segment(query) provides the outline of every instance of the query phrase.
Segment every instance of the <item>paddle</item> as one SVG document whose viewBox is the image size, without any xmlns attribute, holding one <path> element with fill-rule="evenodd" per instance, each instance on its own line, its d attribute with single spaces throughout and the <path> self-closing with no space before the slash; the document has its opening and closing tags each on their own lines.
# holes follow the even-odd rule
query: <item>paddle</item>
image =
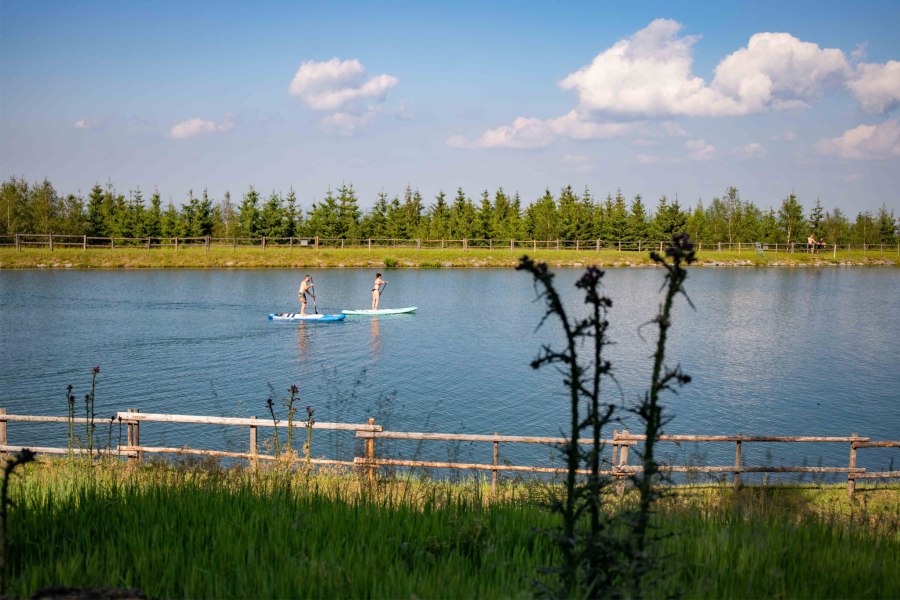
<svg viewBox="0 0 900 600">
<path fill-rule="evenodd" d="M 316 297 L 316 295 L 312 292 L 311 291 L 312 298 L 313 296 L 314 306 L 314 310 L 315 314 L 319 314 L 317 310 Z"/>
</svg>

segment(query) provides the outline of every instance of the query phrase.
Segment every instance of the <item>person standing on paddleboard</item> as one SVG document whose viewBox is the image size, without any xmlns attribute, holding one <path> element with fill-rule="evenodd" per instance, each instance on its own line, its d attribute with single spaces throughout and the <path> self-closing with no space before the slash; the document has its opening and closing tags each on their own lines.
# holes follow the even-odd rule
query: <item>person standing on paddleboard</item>
<svg viewBox="0 0 900 600">
<path fill-rule="evenodd" d="M 307 274 L 301 282 L 298 294 L 301 306 L 299 315 L 306 315 L 305 311 L 307 303 L 306 293 L 309 293 L 315 300 L 315 295 L 312 289 L 314 286 L 311 276 Z"/>
<path fill-rule="evenodd" d="M 372 290 L 372 301 L 371 310 L 377 310 L 379 305 L 380 298 L 381 292 L 383 288 L 387 283 L 387 281 L 382 279 L 381 273 L 377 273 L 374 282 Z"/>
</svg>

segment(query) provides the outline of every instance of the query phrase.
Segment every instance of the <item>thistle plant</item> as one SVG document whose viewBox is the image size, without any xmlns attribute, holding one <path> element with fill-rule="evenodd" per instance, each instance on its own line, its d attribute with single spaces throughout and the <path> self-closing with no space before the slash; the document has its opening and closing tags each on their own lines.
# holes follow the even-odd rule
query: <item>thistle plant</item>
<svg viewBox="0 0 900 600">
<path fill-rule="evenodd" d="M 276 457 L 280 455 L 280 447 L 278 433 L 278 420 L 275 414 L 274 407 L 274 402 L 270 396 L 267 400 L 267 407 L 270 413 L 271 417 L 273 421 L 273 431 L 274 429 L 273 438 L 274 452 Z"/>
<path fill-rule="evenodd" d="M 529 272 L 534 278 L 538 298 L 544 300 L 546 309 L 538 328 L 553 316 L 558 317 L 565 336 L 565 345 L 560 351 L 545 344 L 531 366 L 536 369 L 551 364 L 557 364 L 569 393 L 570 427 L 566 442 L 560 447 L 567 467 L 563 498 L 551 497 L 550 509 L 562 516 L 560 528 L 544 532 L 558 545 L 561 563 L 544 571 L 556 576 L 556 584 L 538 584 L 538 591 L 545 595 L 560 597 L 642 597 L 647 595 L 647 573 L 661 571 L 662 564 L 652 552 L 653 537 L 647 534 L 653 503 L 659 496 L 655 483 L 659 475 L 659 466 L 654 457 L 655 444 L 666 421 L 659 399 L 662 391 L 674 391 L 691 379 L 678 368 L 665 368 L 665 350 L 674 300 L 679 294 L 686 295 L 683 286 L 687 273 L 685 266 L 694 261 L 693 247 L 686 235 L 674 237 L 664 256 L 651 252 L 651 259 L 665 269 L 664 298 L 658 314 L 652 321 L 659 329 L 650 387 L 639 404 L 632 409 L 643 424 L 646 441 L 641 457 L 643 472 L 632 478 L 639 497 L 636 507 L 610 511 L 603 506 L 603 491 L 612 482 L 601 474 L 602 429 L 615 420 L 615 405 L 600 400 L 602 378 L 610 376 L 611 365 L 603 356 L 603 349 L 607 344 L 607 313 L 613 303 L 598 291 L 604 273 L 596 267 L 588 267 L 576 284 L 589 308 L 588 315 L 580 320 L 569 317 L 553 284 L 553 275 L 545 265 L 523 256 L 517 269 Z M 585 452 L 577 442 L 584 432 L 590 435 L 590 448 Z M 579 479 L 578 470 L 588 470 L 587 480 Z M 587 345 L 588 357 L 580 356 L 578 351 Z"/>
<path fill-rule="evenodd" d="M 294 415 L 298 412 L 294 405 L 298 395 L 298 388 L 296 385 L 292 385 L 289 389 L 290 396 L 283 399 L 287 412 L 288 429 L 287 433 L 288 437 L 288 453 L 293 453 L 293 437 L 294 427 L 293 429 Z"/>
<path fill-rule="evenodd" d="M 565 346 L 559 351 L 545 344 L 531 366 L 536 369 L 546 365 L 557 364 L 569 393 L 570 424 L 567 440 L 560 448 L 567 466 L 564 497 L 551 496 L 550 508 L 561 515 L 563 525 L 558 529 L 544 532 L 556 543 L 562 558 L 560 565 L 545 570 L 556 577 L 557 584 L 538 584 L 542 594 L 567 598 L 586 594 L 593 597 L 606 594 L 617 581 L 617 539 L 602 506 L 602 489 L 609 484 L 609 479 L 601 476 L 602 429 L 613 420 L 615 405 L 601 402 L 601 382 L 610 373 L 611 363 L 603 358 L 603 349 L 607 344 L 607 312 L 612 306 L 611 300 L 598 291 L 604 272 L 595 267 L 589 267 L 575 285 L 584 292 L 584 301 L 589 307 L 588 315 L 580 320 L 570 318 L 553 283 L 553 275 L 544 263 L 536 263 L 525 255 L 516 269 L 529 272 L 533 276 L 538 298 L 545 302 L 546 310 L 538 326 L 542 326 L 551 316 L 557 316 L 565 335 Z M 591 438 L 590 448 L 586 451 L 578 444 L 583 433 Z M 579 348 L 589 346 L 588 358 L 579 357 Z M 589 471 L 586 481 L 578 478 L 578 471 L 585 468 Z"/>
<path fill-rule="evenodd" d="M 85 433 L 86 447 L 88 452 L 88 456 L 93 456 L 95 424 L 94 422 L 95 414 L 94 410 L 95 406 L 95 393 L 97 376 L 100 371 L 100 365 L 92 367 L 92 376 L 91 391 L 85 395 L 86 428 Z"/>
<path fill-rule="evenodd" d="M 66 398 L 67 400 L 67 413 L 68 435 L 68 457 L 70 460 L 74 456 L 75 438 L 75 404 L 76 398 L 72 392 L 73 388 L 72 383 L 67 386 Z"/>
<path fill-rule="evenodd" d="M 311 458 L 311 450 L 313 431 L 313 426 L 315 422 L 314 415 L 314 410 L 307 404 L 306 409 L 307 417 L 305 426 L 307 435 L 307 439 L 303 446 L 303 453 L 305 458 L 307 471 L 309 471 Z"/>
</svg>

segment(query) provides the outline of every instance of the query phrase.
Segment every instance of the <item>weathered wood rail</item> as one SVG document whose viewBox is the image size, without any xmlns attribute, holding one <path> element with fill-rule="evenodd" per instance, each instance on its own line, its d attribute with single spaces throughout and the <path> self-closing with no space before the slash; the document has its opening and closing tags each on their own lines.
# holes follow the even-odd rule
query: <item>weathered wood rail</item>
<svg viewBox="0 0 900 600">
<path fill-rule="evenodd" d="M 79 248 L 83 250 L 104 249 L 142 248 L 147 250 L 169 248 L 176 252 L 180 249 L 201 248 L 208 252 L 213 248 L 244 248 L 323 249 L 365 248 L 369 250 L 383 248 L 402 248 L 456 250 L 478 249 L 519 251 L 524 250 L 563 250 L 588 251 L 614 250 L 618 252 L 647 252 L 653 250 L 663 251 L 667 240 L 655 240 L 553 239 L 549 240 L 523 239 L 472 239 L 326 238 L 317 236 L 303 237 L 214 237 L 210 236 L 190 237 L 161 236 L 147 237 L 107 237 L 65 234 L 16 233 L 0 235 L 0 247 L 13 247 L 18 251 L 28 248 Z M 748 241 L 729 242 L 697 243 L 697 250 L 713 252 L 735 251 L 739 254 L 766 252 L 793 254 L 811 252 L 806 242 L 775 243 Z M 852 251 L 900 254 L 900 243 L 846 244 L 832 243 L 813 251 L 829 253 L 835 258 L 838 251 Z"/>
<path fill-rule="evenodd" d="M 503 464 L 500 460 L 500 444 L 536 444 L 552 446 L 567 443 L 567 438 L 481 434 L 466 434 L 384 431 L 382 426 L 370 419 L 364 424 L 293 421 L 290 425 L 296 429 L 306 429 L 351 432 L 364 442 L 364 455 L 349 460 L 310 458 L 308 463 L 318 465 L 338 465 L 357 468 L 373 480 L 379 467 L 398 467 L 490 471 L 492 488 L 496 490 L 499 472 L 518 472 L 558 474 L 566 471 L 561 467 Z M 740 487 L 742 473 L 847 473 L 848 494 L 852 497 L 857 479 L 900 479 L 900 471 L 870 471 L 857 465 L 857 450 L 869 448 L 900 448 L 900 441 L 875 441 L 854 433 L 849 436 L 753 436 L 739 434 L 735 435 L 661 435 L 659 442 L 733 443 L 736 447 L 734 464 L 711 466 L 679 465 L 661 465 L 661 471 L 676 473 L 732 474 L 734 487 Z M 143 413 L 136 409 L 117 412 L 112 419 L 94 419 L 96 426 L 119 424 L 127 428 L 127 444 L 92 451 L 94 455 L 105 454 L 140 462 L 145 454 L 192 455 L 246 460 L 255 467 L 262 461 L 274 461 L 280 457 L 259 452 L 258 428 L 287 428 L 290 424 L 285 420 Z M 141 444 L 140 424 L 148 422 L 227 426 L 248 428 L 248 450 L 244 452 L 178 447 L 149 446 Z M 846 444 L 850 447 L 847 466 L 748 466 L 743 463 L 743 446 L 748 443 L 813 443 Z M 376 456 L 375 441 L 380 440 L 433 441 L 487 443 L 493 446 L 492 463 L 472 463 L 448 461 L 408 460 Z M 0 407 L 0 455 L 28 448 L 40 454 L 87 454 L 85 449 L 8 444 L 8 424 L 12 422 L 85 424 L 89 419 L 51 416 L 12 415 Z M 628 464 L 630 448 L 646 440 L 645 436 L 614 429 L 613 437 L 600 442 L 612 448 L 612 456 L 602 474 L 622 480 L 642 470 L 641 466 Z M 590 445 L 593 440 L 580 438 L 579 444 Z"/>
</svg>

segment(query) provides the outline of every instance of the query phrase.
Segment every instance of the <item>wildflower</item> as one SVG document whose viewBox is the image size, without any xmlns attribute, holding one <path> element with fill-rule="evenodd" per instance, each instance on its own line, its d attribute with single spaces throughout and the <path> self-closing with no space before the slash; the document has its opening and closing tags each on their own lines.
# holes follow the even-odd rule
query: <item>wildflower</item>
<svg viewBox="0 0 900 600">
<path fill-rule="evenodd" d="M 297 386 L 296 385 L 292 385 L 289 389 L 290 393 L 295 394 L 299 393 L 297 392 L 299 391 Z"/>
<path fill-rule="evenodd" d="M 100 371 L 100 367 L 101 366 L 97 365 L 93 367 L 92 371 L 95 375 L 99 373 Z"/>
</svg>

